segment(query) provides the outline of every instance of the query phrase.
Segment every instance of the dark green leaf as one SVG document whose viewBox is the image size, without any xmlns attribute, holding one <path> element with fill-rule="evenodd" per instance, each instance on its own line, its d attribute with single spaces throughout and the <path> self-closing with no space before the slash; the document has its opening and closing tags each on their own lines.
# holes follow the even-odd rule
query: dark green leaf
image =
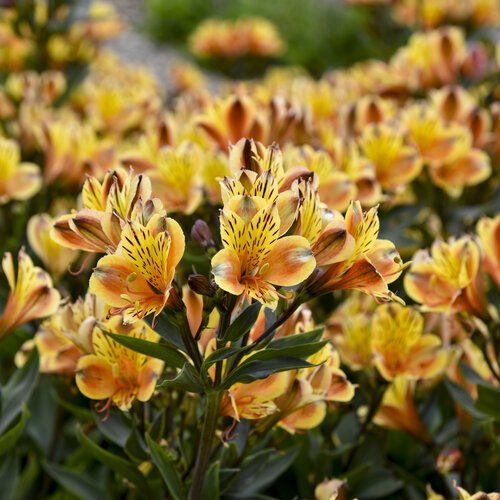
<svg viewBox="0 0 500 500">
<path fill-rule="evenodd" d="M 0 438 L 0 456 L 8 451 L 15 445 L 21 434 L 25 424 L 29 416 L 29 412 L 28 408 L 24 404 L 22 411 L 21 417 L 18 423 L 13 427 L 3 434 Z"/>
<path fill-rule="evenodd" d="M 17 458 L 15 454 L 10 454 L 3 458 L 2 459 L 2 466 L 0 470 L 0 498 L 3 500 L 10 500 L 13 498 L 16 487 L 17 479 L 18 481 L 19 466 Z"/>
<path fill-rule="evenodd" d="M 183 500 L 185 497 L 181 479 L 175 465 L 177 460 L 171 452 L 163 450 L 150 436 L 146 434 L 146 440 L 150 450 L 152 460 L 158 469 L 171 496 L 176 500 Z"/>
<path fill-rule="evenodd" d="M 154 315 L 150 315 L 144 318 L 151 328 L 163 338 L 167 345 L 173 348 L 178 348 L 186 352 L 186 351 L 180 330 L 171 320 L 168 316 L 167 312 L 164 310 L 154 319 Z"/>
<path fill-rule="evenodd" d="M 16 416 L 21 412 L 23 403 L 27 403 L 38 377 L 39 356 L 37 350 L 34 349 L 29 355 L 25 363 L 21 368 L 17 370 L 3 389 L 2 394 L 2 411 L 0 419 L 0 436 Z"/>
<path fill-rule="evenodd" d="M 219 349 L 215 351 L 206 358 L 201 367 L 201 372 L 206 372 L 211 366 L 217 362 L 228 358 L 241 351 L 245 347 L 231 346 L 229 347 L 224 347 Z"/>
<path fill-rule="evenodd" d="M 308 368 L 317 366 L 301 359 L 288 357 L 273 359 L 262 361 L 253 361 L 249 358 L 239 366 L 226 378 L 221 386 L 221 390 L 227 390 L 234 384 L 238 382 L 247 384 L 256 380 L 266 378 L 271 375 L 278 372 L 296 369 Z"/>
<path fill-rule="evenodd" d="M 174 379 L 164 381 L 156 387 L 159 389 L 165 389 L 163 388 L 181 390 L 188 392 L 195 392 L 199 393 L 204 392 L 204 387 L 193 366 L 188 362 L 186 362 L 181 371 Z"/>
<path fill-rule="evenodd" d="M 254 325 L 261 309 L 261 304 L 258 302 L 250 305 L 245 309 L 234 320 L 229 326 L 222 340 L 232 342 L 239 340 L 244 335 L 249 332 Z"/>
<path fill-rule="evenodd" d="M 150 495 L 151 491 L 149 485 L 141 472 L 134 465 L 123 458 L 108 451 L 103 449 L 87 437 L 83 433 L 79 427 L 77 427 L 76 434 L 79 441 L 82 446 L 89 454 L 102 463 L 120 474 L 125 478 L 130 481 L 145 495 Z"/>
<path fill-rule="evenodd" d="M 474 384 L 485 384 L 487 383 L 484 378 L 479 375 L 473 368 L 460 360 L 459 364 L 460 370 L 464 376 L 467 382 Z"/>
<path fill-rule="evenodd" d="M 275 482 L 278 477 L 286 470 L 287 470 L 295 459 L 300 448 L 296 447 L 284 452 L 278 452 L 267 449 L 246 457 L 242 464 L 241 469 L 235 480 L 231 485 L 229 492 L 235 494 L 240 494 L 251 495 L 256 494 Z"/>
<path fill-rule="evenodd" d="M 278 349 L 293 347 L 306 344 L 313 343 L 319 341 L 321 337 L 323 332 L 323 328 L 319 328 L 308 332 L 291 335 L 279 338 L 274 340 L 269 344 L 269 348 Z"/>
<path fill-rule="evenodd" d="M 220 474 L 220 462 L 216 460 L 210 467 L 205 475 L 202 490 L 201 497 L 202 499 L 219 500 L 220 496 L 220 486 L 219 482 Z"/>
<path fill-rule="evenodd" d="M 385 498 L 399 490 L 403 487 L 403 482 L 395 477 L 394 474 L 387 470 L 380 468 L 372 468 L 367 471 L 356 482 L 352 479 L 348 482 L 349 492 L 353 496 L 365 499 Z"/>
<path fill-rule="evenodd" d="M 478 384 L 477 387 L 478 392 L 478 396 L 477 400 L 475 404 L 475 408 L 482 413 L 494 418 L 496 420 L 500 421 L 500 388 L 495 387 L 490 385 Z"/>
<path fill-rule="evenodd" d="M 106 438 L 117 444 L 122 448 L 124 448 L 130 433 L 130 426 L 125 423 L 123 413 L 116 409 L 112 409 L 107 417 L 104 421 L 101 415 L 94 413 L 93 416 L 96 424 L 98 428 Z"/>
<path fill-rule="evenodd" d="M 162 360 L 169 366 L 177 368 L 181 368 L 186 361 L 186 357 L 177 349 L 164 344 L 152 342 L 142 339 L 120 334 L 116 334 L 103 330 L 105 334 L 109 336 L 118 343 L 136 352 Z"/>
<path fill-rule="evenodd" d="M 247 361 L 270 360 L 283 357 L 307 358 L 320 350 L 329 341 L 325 340 L 325 341 L 316 342 L 277 349 L 271 348 L 272 343 L 265 349 L 254 354 Z"/>
<path fill-rule="evenodd" d="M 70 492 L 82 500 L 109 500 L 109 497 L 96 485 L 96 481 L 80 471 L 76 471 L 56 464 L 50 464 L 47 462 L 43 462 L 43 467 L 52 478 Z"/>
<path fill-rule="evenodd" d="M 143 439 L 140 435 L 135 425 L 134 426 L 125 444 L 124 449 L 131 459 L 141 463 L 145 461 L 149 460 L 149 454 L 145 443 Z"/>
<path fill-rule="evenodd" d="M 445 378 L 445 385 L 452 399 L 468 412 L 475 417 L 480 418 L 484 418 L 485 414 L 480 411 L 476 408 L 474 404 L 474 400 L 463 387 L 450 380 L 449 378 Z"/>
</svg>

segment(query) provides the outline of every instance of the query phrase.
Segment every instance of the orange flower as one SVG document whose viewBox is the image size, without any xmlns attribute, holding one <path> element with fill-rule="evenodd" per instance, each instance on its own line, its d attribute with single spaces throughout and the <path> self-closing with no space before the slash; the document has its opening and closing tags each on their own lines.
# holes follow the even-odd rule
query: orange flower
<svg viewBox="0 0 500 500">
<path fill-rule="evenodd" d="M 21 163 L 19 145 L 13 140 L 0 137 L 0 156 L 1 160 L 0 167 L 0 205 L 11 200 L 25 200 L 35 195 L 39 190 L 41 186 L 41 179 L 40 170 L 38 166 L 32 163 Z"/>
<path fill-rule="evenodd" d="M 480 316 L 487 316 L 486 301 L 482 284 L 482 276 L 479 271 L 480 261 L 480 253 L 477 245 L 470 237 L 463 237 L 457 240 L 452 240 L 448 243 L 438 240 L 432 245 L 430 253 L 426 250 L 420 250 L 415 254 L 412 265 L 404 280 L 405 290 L 412 299 L 423 305 L 423 310 L 430 311 L 440 311 L 450 313 L 466 312 Z"/>
<path fill-rule="evenodd" d="M 53 225 L 53 219 L 47 214 L 36 214 L 30 218 L 27 228 L 27 235 L 29 243 L 31 247 L 42 261 L 45 267 L 57 278 L 66 273 L 71 263 L 75 261 L 78 256 L 78 252 L 62 246 L 52 239 L 50 235 Z"/>
<path fill-rule="evenodd" d="M 485 269 L 500 287 L 500 215 L 498 215 L 494 218 L 482 217 L 477 224 L 476 229 L 479 238 L 479 242 L 483 251 L 482 259 Z"/>
<path fill-rule="evenodd" d="M 33 265 L 31 259 L 22 248 L 18 255 L 18 271 L 16 280 L 12 255 L 8 253 L 4 254 L 2 266 L 7 278 L 10 288 L 8 299 L 0 320 L 0 339 L 19 326 L 32 320 L 49 316 L 55 313 L 59 305 L 60 295 L 58 291 L 52 287 L 52 282 L 48 274 L 40 268 Z"/>
<path fill-rule="evenodd" d="M 108 400 L 99 411 L 107 411 L 112 403 L 123 411 L 127 411 L 136 398 L 140 401 L 146 401 L 150 399 L 155 389 L 157 380 L 163 369 L 163 361 L 140 354 L 125 347 L 113 340 L 100 330 L 95 330 L 92 339 L 93 354 L 82 356 L 78 361 L 76 368 L 76 383 L 80 391 L 89 399 Z M 141 322 L 127 327 L 123 326 L 121 317 L 114 317 L 106 323 L 105 327 L 108 331 L 154 342 L 158 342 L 159 336 L 145 324 Z"/>
<path fill-rule="evenodd" d="M 123 229 L 120 244 L 116 254 L 103 256 L 98 262 L 90 279 L 89 290 L 111 306 L 111 314 L 124 313 L 124 321 L 128 323 L 154 312 L 156 317 L 165 306 L 169 298 L 176 267 L 183 255 L 185 246 L 184 234 L 179 224 L 170 218 L 155 213 L 146 225 L 130 220 Z"/>
<path fill-rule="evenodd" d="M 416 310 L 410 307 L 404 307 L 398 304 L 387 304 L 379 307 L 375 312 L 372 319 L 373 348 L 375 355 L 375 362 L 379 371 L 385 379 L 391 380 L 398 374 L 405 374 L 413 378 L 430 378 L 435 376 L 444 369 L 447 359 L 447 354 L 441 347 L 441 340 L 438 336 L 430 334 L 423 335 L 424 320 L 421 314 Z"/>
<path fill-rule="evenodd" d="M 282 286 L 294 286 L 305 280 L 314 271 L 315 261 L 308 241 L 300 236 L 279 237 L 283 230 L 276 203 L 267 204 L 265 200 L 259 196 L 233 196 L 225 206 L 220 215 L 221 237 L 224 249 L 219 251 L 212 259 L 212 269 L 217 285 L 232 294 L 252 298 L 275 310 L 280 295 L 273 285 Z"/>
</svg>

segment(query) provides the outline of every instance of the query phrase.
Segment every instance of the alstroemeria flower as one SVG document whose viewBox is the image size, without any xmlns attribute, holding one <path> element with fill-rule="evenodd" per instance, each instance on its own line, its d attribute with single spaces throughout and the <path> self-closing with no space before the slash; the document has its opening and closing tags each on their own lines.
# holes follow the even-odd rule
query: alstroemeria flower
<svg viewBox="0 0 500 500">
<path fill-rule="evenodd" d="M 56 279 L 66 273 L 69 266 L 78 258 L 78 252 L 63 246 L 58 243 L 51 238 L 51 233 L 54 221 L 48 214 L 36 214 L 29 219 L 27 227 L 27 235 L 29 243 L 31 247 L 42 261 L 44 265 L 53 275 Z"/>
<path fill-rule="evenodd" d="M 439 240 L 433 243 L 430 253 L 426 250 L 420 250 L 415 255 L 410 269 L 405 277 L 404 284 L 407 294 L 414 300 L 423 305 L 423 309 L 429 311 L 438 311 L 450 313 L 466 312 L 483 317 L 486 313 L 486 303 L 480 270 L 480 252 L 476 243 L 470 237 L 463 237 L 457 240 L 452 240 L 448 243 Z"/>
<path fill-rule="evenodd" d="M 322 422 L 326 414 L 327 402 L 349 402 L 354 396 L 355 386 L 349 382 L 346 375 L 340 368 L 340 361 L 337 353 L 328 342 L 320 351 L 308 358 L 309 362 L 319 366 L 298 370 L 288 392 L 276 401 L 283 417 L 278 424 L 289 432 L 293 433 L 300 429 L 307 429 L 314 428 Z"/>
<path fill-rule="evenodd" d="M 279 237 L 282 229 L 278 209 L 275 203 L 267 204 L 260 196 L 234 196 L 220 214 L 221 238 L 224 248 L 212 258 L 212 270 L 217 284 L 226 291 L 232 294 L 252 298 L 273 309 L 277 306 L 279 295 L 274 286 L 294 286 L 305 280 L 314 270 L 316 263 L 308 241 L 300 236 Z"/>
<path fill-rule="evenodd" d="M 79 358 L 84 355 L 93 353 L 92 338 L 94 329 L 98 327 L 96 322 L 105 320 L 105 306 L 94 294 L 87 294 L 84 301 L 81 297 L 74 303 L 66 304 L 59 308 L 57 312 L 43 322 L 34 338 L 25 342 L 16 356 L 16 365 L 23 365 L 26 354 L 36 345 L 40 358 L 40 373 L 59 373 L 73 375 Z"/>
<path fill-rule="evenodd" d="M 391 384 L 386 390 L 383 397 L 382 403 L 374 418 L 374 422 L 379 425 L 390 428 L 402 430 L 406 432 L 425 443 L 431 443 L 432 439 L 422 422 L 417 411 L 413 398 L 415 386 L 415 381 L 410 380 L 404 376 L 400 375 L 395 378 Z"/>
<path fill-rule="evenodd" d="M 154 312 L 156 317 L 165 306 L 169 298 L 176 267 L 184 254 L 185 240 L 181 226 L 174 220 L 155 213 L 146 225 L 130 220 L 122 230 L 120 244 L 116 254 L 103 256 L 98 262 L 90 279 L 89 289 L 111 307 L 111 314 L 124 314 L 125 322 L 132 322 Z"/>
<path fill-rule="evenodd" d="M 356 201 L 351 203 L 346 213 L 344 221 L 338 218 L 337 231 L 339 235 L 348 233 L 346 241 L 354 239 L 355 243 L 350 256 L 346 257 L 343 252 L 339 252 L 338 256 L 307 285 L 308 292 L 314 296 L 318 296 L 334 290 L 351 289 L 358 290 L 387 301 L 395 296 L 388 290 L 388 284 L 396 280 L 404 269 L 404 265 L 393 243 L 388 240 L 378 240 L 379 224 L 377 208 L 373 208 L 364 214 L 360 202 Z"/>
<path fill-rule="evenodd" d="M 42 184 L 40 170 L 38 166 L 32 163 L 21 162 L 19 145 L 13 140 L 0 137 L 0 205 L 11 200 L 25 200 L 30 198 L 38 192 Z"/>
<path fill-rule="evenodd" d="M 150 399 L 155 389 L 157 380 L 163 370 L 164 362 L 130 350 L 112 339 L 100 330 L 95 330 L 93 334 L 92 343 L 94 353 L 83 356 L 79 359 L 76 368 L 76 383 L 80 391 L 87 397 L 91 399 L 107 401 L 99 411 L 107 411 L 112 403 L 123 411 L 127 411 L 136 398 L 140 401 L 146 401 Z M 127 327 L 122 325 L 122 317 L 113 317 L 104 326 L 108 331 L 154 342 L 158 342 L 159 336 L 143 322 L 136 323 Z"/>
<path fill-rule="evenodd" d="M 441 347 L 441 340 L 438 336 L 430 334 L 423 335 L 424 321 L 422 316 L 416 309 L 409 307 L 404 307 L 399 304 L 387 304 L 379 307 L 374 313 L 372 321 L 373 348 L 375 355 L 375 363 L 379 371 L 385 379 L 391 380 L 398 374 L 405 374 L 413 378 L 430 378 L 435 376 L 444 369 L 447 359 L 447 354 Z"/>
<path fill-rule="evenodd" d="M 55 223 L 51 235 L 54 240 L 61 245 L 69 248 L 101 253 L 111 253 L 115 251 L 120 241 L 121 230 L 125 222 L 130 219 L 137 202 L 141 199 L 145 201 L 151 197 L 151 184 L 149 178 L 143 175 L 134 175 L 132 171 L 128 173 L 122 168 L 113 171 L 109 171 L 101 182 L 92 176 L 87 179 L 82 190 L 82 199 L 84 208 L 77 212 L 59 217 Z"/>
<path fill-rule="evenodd" d="M 362 152 L 375 166 L 377 179 L 382 186 L 386 189 L 395 190 L 403 188 L 416 178 L 420 173 L 423 166 L 423 162 L 416 148 L 406 143 L 404 131 L 392 126 L 385 124 L 374 124 L 365 128 L 359 140 L 359 144 Z"/>
<path fill-rule="evenodd" d="M 500 288 L 500 215 L 498 215 L 494 218 L 484 217 L 480 219 L 476 227 L 476 230 L 483 253 L 482 259 L 485 269 L 488 273 L 495 281 Z"/>
<path fill-rule="evenodd" d="M 16 279 L 12 255 L 8 253 L 4 254 L 2 265 L 10 287 L 9 296 L 0 320 L 0 339 L 17 327 L 32 320 L 49 316 L 55 313 L 60 303 L 60 294 L 52 285 L 51 277 L 40 268 L 33 265 L 31 259 L 22 248 L 18 255 L 18 270 Z"/>
</svg>

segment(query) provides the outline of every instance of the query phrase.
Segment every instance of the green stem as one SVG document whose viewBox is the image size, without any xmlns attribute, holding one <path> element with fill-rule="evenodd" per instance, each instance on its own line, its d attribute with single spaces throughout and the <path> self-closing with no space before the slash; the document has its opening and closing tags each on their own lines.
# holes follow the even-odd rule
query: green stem
<svg viewBox="0 0 500 500">
<path fill-rule="evenodd" d="M 214 438 L 222 400 L 223 391 L 207 391 L 207 402 L 199 445 L 196 462 L 191 485 L 188 496 L 188 500 L 200 500 L 203 483 L 208 466 Z"/>
</svg>

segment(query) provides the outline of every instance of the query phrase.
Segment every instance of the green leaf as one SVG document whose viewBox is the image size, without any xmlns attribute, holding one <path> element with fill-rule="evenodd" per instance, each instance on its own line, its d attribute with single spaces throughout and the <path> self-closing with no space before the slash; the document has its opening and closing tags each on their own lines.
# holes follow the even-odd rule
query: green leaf
<svg viewBox="0 0 500 500">
<path fill-rule="evenodd" d="M 174 500 L 182 500 L 185 498 L 183 486 L 180 476 L 175 465 L 176 463 L 176 457 L 170 452 L 163 450 L 160 445 L 155 442 L 150 436 L 146 434 L 146 440 L 150 450 L 152 460 L 158 469 L 170 494 Z"/>
<path fill-rule="evenodd" d="M 23 403 L 27 402 L 33 390 L 39 374 L 38 370 L 39 366 L 39 356 L 37 350 L 33 349 L 29 355 L 25 363 L 21 368 L 17 370 L 2 390 L 2 400 L 0 422 L 0 436 L 5 430 L 17 415 L 22 411 Z"/>
<path fill-rule="evenodd" d="M 252 355 L 247 361 L 270 360 L 283 357 L 307 358 L 322 349 L 328 341 L 324 339 L 324 341 L 310 343 L 276 349 L 272 348 L 270 343 L 267 348 Z"/>
<path fill-rule="evenodd" d="M 55 464 L 51 464 L 45 461 L 41 463 L 45 470 L 53 479 L 70 492 L 82 500 L 109 500 L 109 498 L 104 491 L 97 487 L 95 479 L 91 478 L 81 471 L 74 470 Z"/>
<path fill-rule="evenodd" d="M 244 347 L 232 346 L 227 347 L 223 347 L 215 351 L 208 356 L 204 361 L 201 367 L 201 372 L 207 372 L 210 367 L 217 362 L 228 358 L 239 352 L 244 349 Z"/>
<path fill-rule="evenodd" d="M 76 432 L 77 438 L 84 449 L 97 460 L 120 474 L 135 485 L 145 496 L 152 495 L 151 490 L 144 476 L 134 465 L 123 458 L 108 451 L 103 449 L 87 437 L 83 433 L 80 427 L 76 427 Z"/>
<path fill-rule="evenodd" d="M 21 434 L 25 424 L 29 416 L 29 411 L 26 405 L 24 405 L 22 411 L 21 417 L 18 423 L 0 437 L 0 456 L 8 451 L 15 445 Z"/>
<path fill-rule="evenodd" d="M 323 332 L 323 328 L 319 328 L 308 332 L 297 334 L 287 336 L 276 339 L 271 342 L 268 347 L 275 349 L 281 349 L 293 347 L 316 342 L 319 341 Z"/>
<path fill-rule="evenodd" d="M 186 361 L 186 357 L 180 352 L 177 349 L 164 344 L 152 342 L 142 339 L 120 334 L 116 334 L 103 330 L 104 333 L 120 344 L 136 352 L 162 360 L 169 366 L 177 368 L 181 368 Z"/>
<path fill-rule="evenodd" d="M 180 330 L 170 319 L 165 309 L 155 319 L 153 315 L 146 316 L 144 320 L 151 328 L 163 338 L 167 345 L 173 348 L 177 348 L 185 352 L 186 351 Z"/>
<path fill-rule="evenodd" d="M 2 466 L 0 470 L 0 498 L 3 500 L 11 500 L 14 496 L 16 485 L 18 479 L 19 467 L 18 460 L 15 454 L 13 453 L 2 459 Z"/>
<path fill-rule="evenodd" d="M 247 457 L 242 461 L 241 470 L 232 484 L 229 491 L 231 493 L 240 494 L 243 492 L 247 495 L 253 495 L 258 493 L 275 482 L 278 477 L 289 468 L 295 459 L 299 451 L 299 447 L 295 447 L 284 452 L 278 452 L 270 449 L 262 450 Z"/>
<path fill-rule="evenodd" d="M 145 444 L 143 438 L 139 434 L 135 425 L 134 426 L 125 444 L 124 449 L 131 459 L 136 461 L 139 463 L 149 460 L 149 455 Z"/>
<path fill-rule="evenodd" d="M 93 418 L 99 430 L 106 438 L 124 448 L 130 433 L 130 426 L 125 422 L 125 418 L 123 413 L 114 408 L 113 408 L 106 419 L 102 421 L 102 415 L 93 412 Z"/>
<path fill-rule="evenodd" d="M 178 375 L 173 379 L 164 381 L 156 387 L 159 389 L 171 389 L 182 390 L 187 392 L 200 393 L 204 392 L 205 389 L 194 368 L 189 362 L 186 362 Z"/>
<path fill-rule="evenodd" d="M 242 311 L 240 315 L 236 317 L 226 330 L 223 340 L 226 341 L 233 342 L 239 340 L 244 335 L 249 332 L 254 325 L 261 309 L 261 304 L 258 302 L 250 305 Z"/>
<path fill-rule="evenodd" d="M 221 386 L 221 390 L 227 390 L 234 384 L 238 382 L 245 383 L 249 383 L 259 379 L 266 378 L 275 373 L 295 369 L 307 368 L 317 366 L 304 360 L 291 357 L 280 358 L 261 361 L 256 361 L 250 358 L 237 367 L 224 381 Z"/>
<path fill-rule="evenodd" d="M 484 418 L 485 414 L 480 411 L 475 407 L 474 400 L 465 389 L 448 378 L 445 378 L 445 385 L 452 399 L 468 412 L 472 415 L 477 418 Z"/>
<path fill-rule="evenodd" d="M 220 475 L 220 462 L 216 460 L 210 467 L 205 475 L 202 489 L 201 498 L 204 499 L 219 500 L 220 496 L 220 485 L 219 481 Z"/>
<path fill-rule="evenodd" d="M 478 392 L 478 396 L 477 400 L 475 404 L 475 408 L 482 413 L 494 418 L 496 420 L 500 421 L 500 388 L 495 387 L 490 385 L 478 384 L 477 387 Z"/>
</svg>

